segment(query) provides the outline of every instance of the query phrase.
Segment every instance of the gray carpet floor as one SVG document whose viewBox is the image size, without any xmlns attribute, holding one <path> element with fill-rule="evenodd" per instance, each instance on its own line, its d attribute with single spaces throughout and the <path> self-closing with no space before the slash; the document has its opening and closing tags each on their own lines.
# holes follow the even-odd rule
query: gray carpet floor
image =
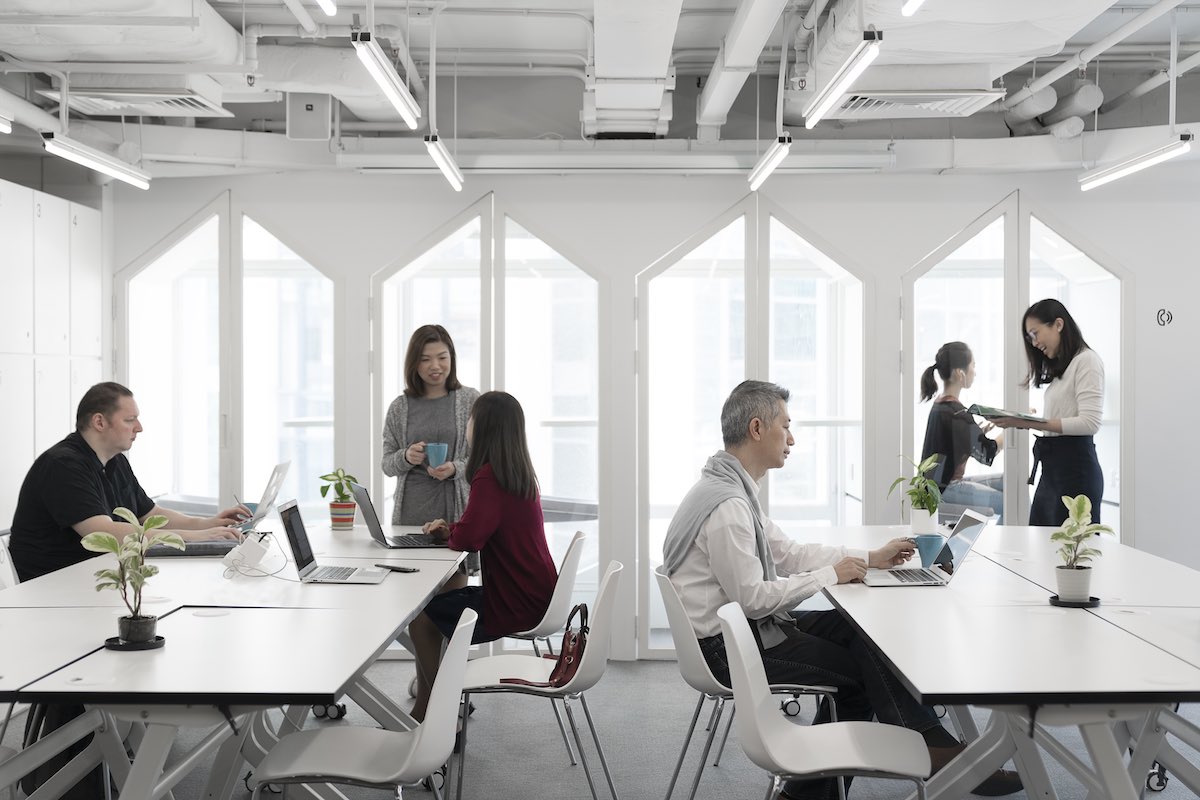
<svg viewBox="0 0 1200 800">
<path fill-rule="evenodd" d="M 611 662 L 604 678 L 587 696 L 620 798 L 627 800 L 663 799 L 697 695 L 682 682 L 674 662 Z M 527 798 L 531 800 L 591 797 L 581 767 L 570 767 L 548 703 L 525 696 L 486 695 L 474 699 L 477 710 L 470 720 L 465 798 Z M 708 800 L 735 798 L 757 799 L 763 797 L 768 782 L 764 773 L 751 764 L 737 744 L 735 730 L 718 767 L 707 766 L 696 797 Z M 407 685 L 414 671 L 410 662 L 387 661 L 371 667 L 370 678 L 393 697 L 407 698 Z M 906 797 L 912 784 L 858 778 L 851 789 L 850 800 L 881 800 Z M 1047 765 L 1060 800 L 1082 800 L 1086 794 L 1079 783 L 1048 758 Z M 702 729 L 694 742 L 673 797 L 686 799 L 702 744 Z M 207 771 L 202 768 L 182 782 L 174 794 L 179 800 L 202 797 Z M 351 703 L 346 719 L 334 722 L 309 718 L 308 727 L 350 724 L 373 725 L 373 721 Z M 1170 780 L 1165 791 L 1147 797 L 1175 800 L 1195 797 L 1180 782 Z M 346 798 L 386 798 L 391 792 L 343 786 Z M 603 776 L 590 748 L 587 753 L 602 799 L 606 797 Z M 1061 736 L 1074 753 L 1086 758 L 1084 747 L 1073 731 Z M 420 787 L 403 790 L 408 798 L 433 797 Z M 1184 708 L 1185 716 L 1200 722 L 1200 707 Z M 181 747 L 200 737 L 195 732 L 184 732 Z M 16 732 L 10 731 L 3 744 L 15 745 Z M 288 797 L 301 798 L 307 793 L 293 789 Z M 249 797 L 239 785 L 234 798 Z M 807 700 L 801 718 L 813 712 Z M 584 725 L 581 711 L 576 704 L 577 720 Z M 1023 791 L 1009 797 L 1026 800 Z M 982 727 L 986 712 L 977 715 Z"/>
</svg>

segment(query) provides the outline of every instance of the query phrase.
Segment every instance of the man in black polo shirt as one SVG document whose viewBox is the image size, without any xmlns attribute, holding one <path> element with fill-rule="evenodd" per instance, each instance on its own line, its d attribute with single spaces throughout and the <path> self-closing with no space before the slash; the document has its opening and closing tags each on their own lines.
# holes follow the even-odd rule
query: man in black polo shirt
<svg viewBox="0 0 1200 800">
<path fill-rule="evenodd" d="M 133 527 L 111 515 L 115 507 L 127 507 L 143 521 L 152 514 L 168 517 L 167 529 L 175 531 L 187 541 L 240 538 L 233 525 L 251 512 L 243 505 L 228 509 L 211 518 L 195 517 L 156 505 L 140 486 L 125 455 L 141 430 L 138 407 L 129 389 L 112 381 L 93 385 L 82 398 L 77 411 L 76 430 L 37 458 L 23 481 L 13 519 L 9 547 L 19 579 L 25 581 L 95 556 L 81 546 L 81 537 L 96 531 L 106 531 L 121 540 Z"/>
</svg>

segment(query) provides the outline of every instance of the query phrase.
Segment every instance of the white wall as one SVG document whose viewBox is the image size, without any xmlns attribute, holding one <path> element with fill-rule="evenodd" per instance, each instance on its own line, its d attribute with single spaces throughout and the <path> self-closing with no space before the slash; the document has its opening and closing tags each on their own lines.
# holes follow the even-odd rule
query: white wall
<svg viewBox="0 0 1200 800">
<path fill-rule="evenodd" d="M 868 342 L 866 423 L 868 431 L 867 522 L 896 522 L 897 505 L 882 503 L 901 445 L 901 387 L 897 351 L 901 336 L 898 298 L 904 271 L 1016 190 L 1021 203 L 1123 276 L 1134 305 L 1124 377 L 1138 388 L 1124 415 L 1135 449 L 1126 457 L 1123 496 L 1134 512 L 1123 520 L 1123 536 L 1145 549 L 1200 568 L 1200 549 L 1169 500 L 1190 495 L 1190 458 L 1200 437 L 1179 406 L 1197 394 L 1200 381 L 1186 353 L 1198 330 L 1185 301 L 1198 295 L 1200 276 L 1193 265 L 1191 228 L 1197 209 L 1193 188 L 1200 177 L 1200 164 L 1184 164 L 1150 171 L 1086 195 L 1079 192 L 1074 174 L 897 176 L 775 176 L 762 192 L 853 263 L 846 265 L 867 282 L 873 340 Z M 417 241 L 492 191 L 499 213 L 509 214 L 601 279 L 604 384 L 608 391 L 601 438 L 608 442 L 602 471 L 607 543 L 601 557 L 634 561 L 636 479 L 622 454 L 632 447 L 636 417 L 633 308 L 637 273 L 745 196 L 745 180 L 730 177 L 638 176 L 501 177 L 471 174 L 462 195 L 452 193 L 439 176 L 365 176 L 340 172 L 157 181 L 148 193 L 117 187 L 113 209 L 116 270 L 136 259 L 203 206 L 228 191 L 231 208 L 248 213 L 333 279 L 339 292 L 342 399 L 371 397 L 364 353 L 371 339 L 365 309 L 371 274 L 412 257 Z M 365 456 L 376 437 L 365 412 L 348 418 L 341 406 L 337 460 L 352 469 L 372 469 Z M 1169 308 L 1175 320 L 1164 328 L 1156 320 L 1158 308 Z"/>
</svg>

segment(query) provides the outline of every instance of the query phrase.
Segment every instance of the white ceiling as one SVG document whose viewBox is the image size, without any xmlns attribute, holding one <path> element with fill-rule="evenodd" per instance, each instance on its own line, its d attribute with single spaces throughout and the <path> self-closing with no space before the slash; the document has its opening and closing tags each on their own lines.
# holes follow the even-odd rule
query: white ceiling
<svg viewBox="0 0 1200 800">
<path fill-rule="evenodd" d="M 813 153 L 850 141 L 1002 140 L 1009 136 L 1000 99 L 1161 4 L 1148 0 L 930 0 L 910 19 L 900 16 L 901 0 L 510 0 L 339 2 L 336 16 L 327 17 L 313 0 L 0 0 L 0 115 L 17 119 L 15 135 L 0 138 L 4 152 L 40 154 L 40 132 L 61 129 L 59 99 L 65 78 L 70 102 L 69 136 L 137 162 L 155 177 L 234 169 L 297 168 L 427 167 L 420 144 L 436 100 L 436 130 L 471 169 L 522 170 L 555 157 L 565 162 L 589 153 L 589 168 L 641 170 L 666 161 L 726 156 L 740 169 L 744 153 L 785 127 Z M 1200 0 L 1188 0 L 1092 60 L 1084 71 L 1110 101 L 1168 67 L 1173 23 L 1177 25 L 1180 59 L 1200 51 Z M 856 84 L 857 100 L 807 132 L 802 111 L 858 39 L 865 23 L 885 32 L 880 57 Z M 423 106 L 420 129 L 405 127 L 357 60 L 348 35 L 354 27 L 373 30 Z M 1069 139 L 1096 125 L 1105 130 L 1167 123 L 1169 88 L 1163 85 L 1101 114 L 1080 114 L 1076 127 L 1060 126 L 1058 137 Z M 1176 114 L 1181 124 L 1200 117 L 1191 76 L 1182 76 Z M 1055 86 L 1064 97 L 1078 76 L 1073 68 Z M 331 96 L 329 117 L 322 114 L 321 95 Z M 788 67 L 779 81 L 785 41 Z M 428 79 L 436 66 L 436 95 Z"/>
</svg>

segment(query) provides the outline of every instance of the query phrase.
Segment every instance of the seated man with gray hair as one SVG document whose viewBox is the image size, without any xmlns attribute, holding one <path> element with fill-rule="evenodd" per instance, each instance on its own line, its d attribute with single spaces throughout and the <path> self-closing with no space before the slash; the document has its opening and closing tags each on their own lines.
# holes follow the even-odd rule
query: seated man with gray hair
<svg viewBox="0 0 1200 800">
<path fill-rule="evenodd" d="M 717 679 L 730 686 L 728 663 L 716 611 L 724 604 L 737 601 L 751 623 L 769 682 L 836 686 L 839 720 L 878 720 L 916 730 L 926 739 L 934 772 L 947 763 L 965 747 L 943 728 L 932 709 L 918 703 L 884 662 L 837 611 L 793 611 L 796 605 L 830 585 L 861 580 L 868 567 L 886 568 L 903 563 L 913 555 L 914 546 L 908 538 L 894 539 L 873 551 L 795 542 L 764 514 L 758 500 L 758 484 L 769 470 L 783 467 L 792 445 L 787 390 L 772 383 L 748 380 L 735 387 L 720 414 L 724 447 L 707 460 L 699 481 L 683 499 L 668 528 L 664 548 L 664 566 L 685 607 L 707 663 Z M 838 796 L 834 778 L 787 782 L 782 797 L 827 800 Z M 973 793 L 995 797 L 1022 789 L 1015 772 L 998 771 L 977 787 Z M 828 703 L 822 703 L 816 722 L 829 720 Z"/>
</svg>

